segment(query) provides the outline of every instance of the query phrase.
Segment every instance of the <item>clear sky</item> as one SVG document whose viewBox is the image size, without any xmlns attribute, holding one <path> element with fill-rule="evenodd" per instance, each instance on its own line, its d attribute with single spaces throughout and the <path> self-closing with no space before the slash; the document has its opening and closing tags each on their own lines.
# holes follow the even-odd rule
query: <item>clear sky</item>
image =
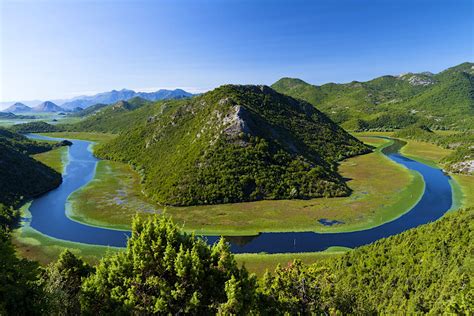
<svg viewBox="0 0 474 316">
<path fill-rule="evenodd" d="M 72 0 L 42 1 L 12 1 L 0 0 L 1 21 L 0 56 L 0 101 L 62 98 L 124 88 L 146 91 L 162 88 L 179 87 L 193 91 L 204 91 L 225 83 L 247 83 L 270 84 L 284 76 L 297 77 L 311 83 L 361 81 L 385 74 L 422 71 L 437 72 L 445 68 L 474 59 L 474 17 L 472 0 L 423 1 L 411 0 L 385 0 L 269 1 L 247 0 L 207 1 L 76 1 Z"/>
</svg>

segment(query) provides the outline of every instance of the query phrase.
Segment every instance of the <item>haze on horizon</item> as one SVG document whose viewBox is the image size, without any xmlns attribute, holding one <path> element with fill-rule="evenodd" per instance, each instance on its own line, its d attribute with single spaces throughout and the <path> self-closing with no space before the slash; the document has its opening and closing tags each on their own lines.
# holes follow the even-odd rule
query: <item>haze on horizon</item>
<svg viewBox="0 0 474 316">
<path fill-rule="evenodd" d="M 229 1 L 224 3 L 220 1 L 97 1 L 16 1 L 2 0 L 0 4 L 0 101 L 42 100 L 67 98 L 124 88 L 140 91 L 180 88 L 193 92 L 202 92 L 226 83 L 249 83 L 270 84 L 282 77 L 296 77 L 315 84 L 330 82 L 364 81 L 382 75 L 427 71 L 436 72 L 466 61 L 471 61 L 474 54 L 474 22 L 472 1 L 457 1 L 455 6 L 446 1 L 341 1 L 336 4 L 329 0 L 316 2 L 294 1 L 267 1 Z"/>
</svg>

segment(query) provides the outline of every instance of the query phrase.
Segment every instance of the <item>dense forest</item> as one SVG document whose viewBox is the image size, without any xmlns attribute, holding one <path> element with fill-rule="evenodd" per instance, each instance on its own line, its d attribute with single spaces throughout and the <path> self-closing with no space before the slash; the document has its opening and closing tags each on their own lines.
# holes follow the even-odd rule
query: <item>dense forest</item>
<svg viewBox="0 0 474 316">
<path fill-rule="evenodd" d="M 56 132 L 61 131 L 64 129 L 56 125 L 49 124 L 43 121 L 33 121 L 35 122 L 31 122 L 20 124 L 16 124 L 10 127 L 10 130 L 17 133 L 37 133 Z"/>
<path fill-rule="evenodd" d="M 120 116 L 121 120 L 133 118 L 119 137 L 106 144 L 96 147 L 95 153 L 102 158 L 128 162 L 141 174 L 147 194 L 158 203 L 177 205 L 209 204 L 269 199 L 308 198 L 326 196 L 344 196 L 351 192 L 337 170 L 337 162 L 345 158 L 369 152 L 369 148 L 350 135 L 309 104 L 278 93 L 266 86 L 241 86 L 227 85 L 192 99 L 169 101 L 144 106 Z M 138 116 L 142 120 L 137 123 Z"/>
<path fill-rule="evenodd" d="M 6 210 L 12 207 L 18 206 L 21 202 L 38 195 L 46 192 L 58 186 L 62 181 L 61 175 L 47 166 L 28 156 L 47 151 L 59 145 L 68 145 L 68 143 L 55 144 L 42 142 L 33 141 L 19 134 L 0 128 L 0 150 L 1 154 L 0 167 L 0 193 L 0 209 Z"/>
<path fill-rule="evenodd" d="M 309 84 L 299 79 L 283 78 L 272 85 L 275 90 L 309 102 L 325 113 L 333 120 L 349 130 L 388 130 L 406 127 L 415 123 L 424 124 L 434 129 L 474 129 L 474 63 L 464 63 L 436 74 L 426 73 L 410 73 L 397 76 L 384 76 L 365 82 L 354 81 L 346 84 L 340 84 L 330 83 L 319 86 Z"/>
<path fill-rule="evenodd" d="M 453 211 L 437 221 L 350 251 L 340 257 L 329 258 L 312 265 L 305 265 L 297 260 L 280 267 L 258 279 L 237 264 L 223 239 L 210 247 L 201 239 L 182 232 L 169 218 L 157 216 L 148 220 L 135 219 L 126 251 L 107 255 L 94 268 L 67 250 L 57 261 L 44 268 L 26 260 L 17 258 L 4 230 L 0 236 L 0 314 L 96 315 L 163 314 L 340 314 L 397 314 L 402 310 L 407 314 L 429 313 L 434 314 L 450 313 L 469 316 L 474 310 L 474 286 L 472 265 L 474 209 Z"/>
</svg>

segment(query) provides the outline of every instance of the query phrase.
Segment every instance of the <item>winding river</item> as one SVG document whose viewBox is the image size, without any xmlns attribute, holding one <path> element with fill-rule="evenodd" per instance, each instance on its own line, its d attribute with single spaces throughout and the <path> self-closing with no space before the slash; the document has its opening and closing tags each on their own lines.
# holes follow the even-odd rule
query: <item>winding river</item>
<svg viewBox="0 0 474 316">
<path fill-rule="evenodd" d="M 410 210 L 403 215 L 394 220 L 374 228 L 360 231 L 341 233 L 292 232 L 276 233 L 262 233 L 256 236 L 234 236 L 225 238 L 230 242 L 232 253 L 256 253 L 260 252 L 277 253 L 323 251 L 329 247 L 336 246 L 348 247 L 352 248 L 373 242 L 381 238 L 400 233 L 406 230 L 438 219 L 452 207 L 452 190 L 448 175 L 444 174 L 441 170 L 407 158 L 398 152 L 403 143 L 396 140 L 393 144 L 387 147 L 383 151 L 389 158 L 409 169 L 419 172 L 425 181 L 425 191 L 418 203 Z M 125 247 L 130 232 L 91 226 L 71 220 L 66 214 L 66 206 L 69 195 L 83 186 L 93 179 L 98 160 L 92 155 L 91 142 L 80 140 L 71 140 L 73 145 L 69 147 L 69 160 L 63 175 L 63 183 L 57 188 L 33 200 L 29 208 L 32 216 L 30 226 L 45 235 L 63 240 L 88 244 L 121 247 Z M 31 138 L 46 140 L 63 140 L 37 135 L 27 135 Z M 216 242 L 219 237 L 213 236 L 203 236 L 209 244 Z"/>
</svg>

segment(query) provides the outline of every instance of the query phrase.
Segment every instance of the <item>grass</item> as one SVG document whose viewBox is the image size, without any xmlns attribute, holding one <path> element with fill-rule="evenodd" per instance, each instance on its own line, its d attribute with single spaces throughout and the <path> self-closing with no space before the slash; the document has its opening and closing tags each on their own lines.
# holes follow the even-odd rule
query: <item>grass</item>
<svg viewBox="0 0 474 316">
<path fill-rule="evenodd" d="M 376 226 L 400 216 L 417 202 L 424 189 L 422 177 L 393 162 L 378 151 L 371 154 L 355 157 L 342 162 L 340 170 L 343 176 L 350 179 L 348 184 L 354 191 L 351 196 L 340 198 L 324 198 L 308 200 L 274 200 L 205 206 L 181 207 L 168 207 L 165 212 L 187 231 L 195 231 L 200 234 L 229 235 L 249 235 L 267 231 L 303 231 L 336 232 L 360 230 Z M 139 204 L 146 199 L 141 198 L 139 179 L 128 166 L 117 163 L 104 162 L 99 167 L 94 181 L 70 197 L 70 201 L 75 209 L 69 213 L 73 219 L 95 225 L 119 229 L 129 229 L 132 216 L 136 213 L 147 216 L 153 212 L 148 206 L 144 207 Z M 372 138 L 364 138 L 371 144 L 378 147 L 388 144 L 387 140 Z M 343 222 L 345 223 L 326 227 L 317 221 L 322 218 Z M 132 207 L 113 202 L 114 201 L 133 200 Z M 389 183 L 385 179 L 392 179 Z"/>
<path fill-rule="evenodd" d="M 60 253 L 66 249 L 70 249 L 69 250 L 85 259 L 89 263 L 94 264 L 98 262 L 100 258 L 111 252 L 122 251 L 121 248 L 98 246 L 72 242 L 56 239 L 45 235 L 39 232 L 30 226 L 28 219 L 32 218 L 28 210 L 30 203 L 26 203 L 21 209 L 21 216 L 28 220 L 22 222 L 22 226 L 13 232 L 13 243 L 17 252 L 21 257 L 40 262 L 42 264 L 47 264 L 57 259 Z"/>
<path fill-rule="evenodd" d="M 68 200 L 70 204 L 68 208 L 68 216 L 73 219 L 80 222 L 86 222 L 91 225 L 100 226 L 109 226 L 104 224 L 111 223 L 124 223 L 121 225 L 116 225 L 112 228 L 129 229 L 132 218 L 136 212 L 144 214 L 151 213 L 156 213 L 156 207 L 149 203 L 140 191 L 140 180 L 138 174 L 132 171 L 128 165 L 119 162 L 100 160 L 96 170 L 95 178 L 86 186 L 72 193 Z"/>
<path fill-rule="evenodd" d="M 401 149 L 401 153 L 408 157 L 426 164 L 432 166 L 437 167 L 441 159 L 443 158 L 452 152 L 452 150 L 442 148 L 434 144 L 412 140 L 404 140 L 408 143 Z"/>
<path fill-rule="evenodd" d="M 296 259 L 300 260 L 306 264 L 313 264 L 327 259 L 331 257 L 340 256 L 351 249 L 340 247 L 333 247 L 321 252 L 301 253 L 269 254 L 264 253 L 254 254 L 239 254 L 235 255 L 236 260 L 239 264 L 243 265 L 251 272 L 261 277 L 266 271 L 273 271 L 278 264 L 284 266 Z"/>
<path fill-rule="evenodd" d="M 58 138 L 69 139 L 77 139 L 90 141 L 98 143 L 106 142 L 113 139 L 118 136 L 115 134 L 106 133 L 84 132 L 53 132 L 49 133 L 41 133 L 41 135 Z"/>
<path fill-rule="evenodd" d="M 455 181 L 453 188 L 455 192 L 455 207 L 452 209 L 461 208 L 474 207 L 474 176 L 470 175 L 456 174 L 451 176 Z"/>
<path fill-rule="evenodd" d="M 451 153 L 452 153 L 452 150 L 446 149 L 431 143 L 416 141 L 414 140 L 404 139 L 408 144 L 402 148 L 401 151 L 405 156 L 437 168 L 440 168 L 440 160 Z M 452 209 L 464 208 L 474 206 L 474 176 L 470 175 L 456 174 L 451 174 L 452 179 L 451 183 L 453 190 L 453 200 L 454 200 Z M 435 132 L 444 135 L 448 135 L 458 133 L 454 131 L 437 131 Z"/>
<path fill-rule="evenodd" d="M 49 151 L 31 156 L 35 159 L 52 168 L 61 174 L 64 173 L 68 158 L 68 146 L 62 146 Z"/>
</svg>

